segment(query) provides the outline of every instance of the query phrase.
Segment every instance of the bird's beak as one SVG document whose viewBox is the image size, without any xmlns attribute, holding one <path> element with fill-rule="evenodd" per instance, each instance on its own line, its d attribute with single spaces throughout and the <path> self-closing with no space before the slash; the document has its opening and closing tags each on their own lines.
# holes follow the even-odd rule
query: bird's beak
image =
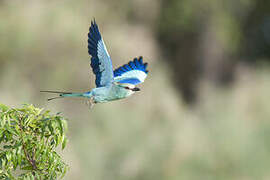
<svg viewBox="0 0 270 180">
<path fill-rule="evenodd" d="M 141 90 L 137 87 L 136 87 L 131 90 L 133 91 L 139 91 Z"/>
</svg>

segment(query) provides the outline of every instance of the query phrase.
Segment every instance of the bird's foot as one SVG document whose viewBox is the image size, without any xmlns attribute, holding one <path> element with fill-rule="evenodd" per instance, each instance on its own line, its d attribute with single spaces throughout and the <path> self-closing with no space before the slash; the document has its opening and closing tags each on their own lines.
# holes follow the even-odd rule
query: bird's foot
<svg viewBox="0 0 270 180">
<path fill-rule="evenodd" d="M 91 96 L 91 98 L 86 100 L 86 104 L 88 105 L 90 109 L 92 109 L 95 103 L 93 98 Z"/>
</svg>

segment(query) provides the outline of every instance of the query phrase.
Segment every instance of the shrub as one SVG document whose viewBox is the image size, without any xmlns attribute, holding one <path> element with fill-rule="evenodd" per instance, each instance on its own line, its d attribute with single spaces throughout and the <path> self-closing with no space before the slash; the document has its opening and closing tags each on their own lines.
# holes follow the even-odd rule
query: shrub
<svg viewBox="0 0 270 180">
<path fill-rule="evenodd" d="M 50 111 L 44 111 L 31 105 L 25 105 L 21 108 L 13 108 L 0 104 L 0 179 L 53 179 L 62 178 L 65 174 L 67 170 L 67 166 L 56 151 L 56 148 L 61 144 L 62 150 L 65 148 L 67 140 L 66 136 L 67 126 L 66 120 L 58 114 L 54 115 L 50 114 Z"/>
</svg>

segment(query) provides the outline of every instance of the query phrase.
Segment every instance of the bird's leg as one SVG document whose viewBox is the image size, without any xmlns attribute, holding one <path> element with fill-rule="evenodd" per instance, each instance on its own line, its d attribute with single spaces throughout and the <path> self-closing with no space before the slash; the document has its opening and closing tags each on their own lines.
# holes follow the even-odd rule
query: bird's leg
<svg viewBox="0 0 270 180">
<path fill-rule="evenodd" d="M 94 98 L 92 96 L 89 100 L 90 105 L 90 109 L 92 109 L 94 105 Z"/>
<path fill-rule="evenodd" d="M 95 103 L 94 102 L 94 98 L 92 97 L 86 100 L 86 104 L 91 108 L 89 109 L 93 108 L 93 107 Z"/>
</svg>

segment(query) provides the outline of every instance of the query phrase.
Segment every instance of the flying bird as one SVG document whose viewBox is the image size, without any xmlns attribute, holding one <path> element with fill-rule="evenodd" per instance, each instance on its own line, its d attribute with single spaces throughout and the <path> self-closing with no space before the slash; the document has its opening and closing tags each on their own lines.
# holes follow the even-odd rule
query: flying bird
<svg viewBox="0 0 270 180">
<path fill-rule="evenodd" d="M 143 57 L 141 56 L 130 61 L 128 63 L 113 70 L 112 62 L 105 45 L 97 24 L 96 24 L 95 20 L 93 20 L 89 29 L 88 38 L 88 52 L 91 57 L 91 62 L 90 64 L 94 73 L 96 77 L 95 81 L 96 87 L 91 90 L 87 92 L 81 93 L 68 92 L 52 91 L 40 91 L 42 92 L 51 93 L 55 93 L 59 94 L 59 96 L 47 99 L 48 101 L 59 98 L 72 97 L 83 97 L 88 98 L 88 102 L 90 103 L 91 107 L 95 104 L 117 100 L 129 97 L 137 91 L 141 91 L 136 85 L 143 83 L 148 73 L 147 67 L 147 63 L 143 63 Z"/>
</svg>

